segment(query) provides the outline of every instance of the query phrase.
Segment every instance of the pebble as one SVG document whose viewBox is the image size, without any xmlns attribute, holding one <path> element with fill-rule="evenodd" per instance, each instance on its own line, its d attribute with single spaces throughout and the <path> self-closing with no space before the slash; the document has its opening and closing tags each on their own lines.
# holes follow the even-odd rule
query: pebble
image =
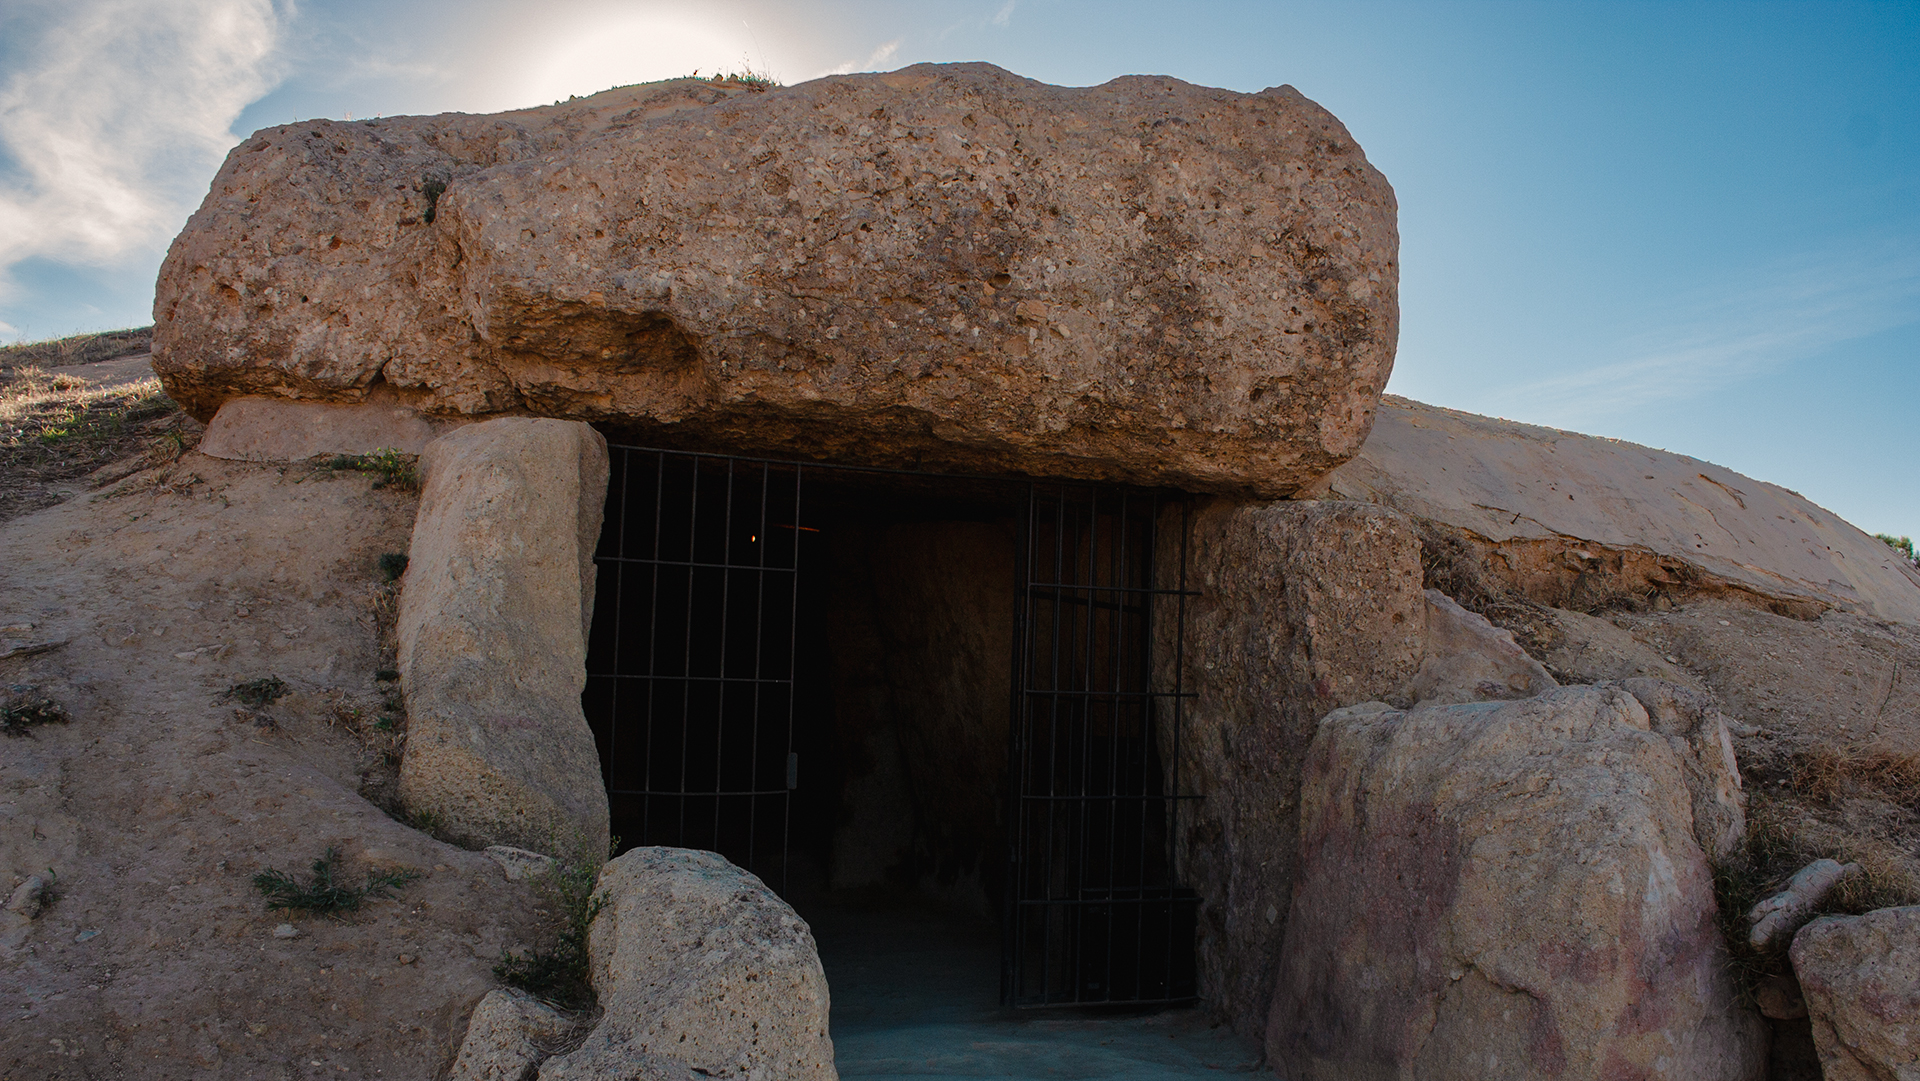
<svg viewBox="0 0 1920 1081">
<path fill-rule="evenodd" d="M 397 959 L 403 965 L 410 965 L 416 962 L 416 956 L 406 953 L 400 953 Z"/>
<path fill-rule="evenodd" d="M 282 923 L 274 928 L 272 935 L 278 939 L 292 939 L 298 937 L 301 931 L 290 923 Z"/>
</svg>

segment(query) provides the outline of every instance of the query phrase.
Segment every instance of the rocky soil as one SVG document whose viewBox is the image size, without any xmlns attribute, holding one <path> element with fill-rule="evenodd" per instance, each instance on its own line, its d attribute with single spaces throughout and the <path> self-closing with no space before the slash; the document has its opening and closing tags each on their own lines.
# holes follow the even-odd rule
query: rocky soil
<svg viewBox="0 0 1920 1081">
<path fill-rule="evenodd" d="M 392 784 L 395 731 L 383 634 L 392 602 L 379 557 L 406 550 L 415 498 L 360 472 L 247 464 L 143 451 L 117 482 L 70 481 L 36 501 L 56 504 L 0 524 L 0 685 L 16 710 L 0 743 L 0 887 L 11 892 L 30 876 L 51 871 L 53 885 L 39 914 L 0 913 L 0 1076 L 27 1078 L 426 1078 L 450 1061 L 472 1005 L 494 984 L 490 970 L 504 949 L 539 943 L 544 925 L 527 884 L 509 882 L 489 858 L 445 844 L 381 811 Z M 271 911 L 251 880 L 268 868 L 299 874 L 332 847 L 351 885 L 374 873 L 413 873 L 394 895 L 337 920 Z M 266 704 L 258 690 L 277 678 L 287 693 Z"/>
</svg>

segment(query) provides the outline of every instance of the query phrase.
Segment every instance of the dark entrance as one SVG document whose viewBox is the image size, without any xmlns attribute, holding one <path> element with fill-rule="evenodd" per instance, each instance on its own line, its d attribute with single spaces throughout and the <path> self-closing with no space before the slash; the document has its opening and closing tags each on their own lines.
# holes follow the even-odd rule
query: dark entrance
<svg viewBox="0 0 1920 1081">
<path fill-rule="evenodd" d="M 1178 884 L 1168 857 L 1182 795 L 1177 770 L 1183 693 L 1179 672 L 1186 596 L 1184 549 L 1164 561 L 1156 543 L 1164 505 L 1155 493 L 1086 486 L 1032 485 L 1024 508 L 1010 762 L 1012 777 L 1010 875 L 1004 933 L 1003 1000 L 1016 1005 L 1181 1001 L 1194 996 L 1193 944 L 1198 897 Z M 1164 630 L 1160 643 L 1170 654 L 1156 673 L 1156 630 Z M 1176 503 L 1184 543 L 1186 505 Z"/>
<path fill-rule="evenodd" d="M 614 446 L 584 703 L 598 742 L 615 832 L 624 847 L 661 844 L 717 850 L 788 896 L 883 881 L 1000 917 L 1003 943 L 1002 1001 L 1011 1005 L 1180 1001 L 1193 997 L 1194 895 L 1177 886 L 1167 847 L 1182 796 L 1175 773 L 1182 697 L 1177 661 L 1184 604 L 1184 552 L 1155 549 L 1162 520 L 1185 508 L 1157 493 L 1098 486 L 942 476 Z"/>
</svg>

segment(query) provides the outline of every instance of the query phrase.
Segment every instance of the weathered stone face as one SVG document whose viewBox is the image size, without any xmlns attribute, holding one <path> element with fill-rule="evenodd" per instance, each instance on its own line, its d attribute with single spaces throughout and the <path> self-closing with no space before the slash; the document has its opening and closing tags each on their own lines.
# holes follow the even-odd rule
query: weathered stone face
<svg viewBox="0 0 1920 1081">
<path fill-rule="evenodd" d="M 542 1081 L 597 1081 L 609 1078 L 719 1078 L 836 1081 L 833 1044 L 828 1029 L 831 995 L 808 924 L 757 878 L 712 852 L 653 847 L 632 849 L 607 864 L 599 877 L 588 945 L 591 977 L 603 1015 L 579 1048 L 545 1062 L 539 1072 Z"/>
<path fill-rule="evenodd" d="M 1627 685 L 1557 688 L 1523 702 L 1425 706 L 1403 713 L 1377 703 L 1342 709 L 1323 720 L 1303 765 L 1297 875 L 1266 1044 L 1268 1059 L 1288 1078 L 1709 1078 L 1745 1081 L 1763 1072 L 1765 1043 L 1759 1017 L 1736 1006 L 1699 820 L 1697 787 L 1716 766 L 1691 761 L 1704 721 L 1688 718 L 1684 698 L 1663 700 L 1650 680 Z"/>
<path fill-rule="evenodd" d="M 1805 996 L 1824 1077 L 1832 1081 L 1908 1080 L 1920 1076 L 1920 905 L 1876 910 L 1856 917 L 1823 917 L 1808 924 L 1794 937 L 1790 958 Z"/>
<path fill-rule="evenodd" d="M 546 419 L 501 418 L 459 429 L 429 445 L 420 462 L 425 478 L 396 625 L 397 651 L 409 720 L 399 782 L 401 799 L 411 814 L 431 814 L 448 834 L 469 842 L 512 846 L 597 860 L 609 847 L 609 811 L 594 738 L 580 705 L 596 569 L 593 560 L 609 472 L 604 440 L 587 425 Z"/>
<path fill-rule="evenodd" d="M 156 301 L 155 365 L 170 393 L 203 418 L 241 394 L 356 402 L 384 382 L 430 413 L 523 412 L 673 429 L 683 441 L 844 460 L 1164 483 L 1200 490 L 1286 495 L 1357 452 L 1390 369 L 1397 329 L 1397 239 L 1393 193 L 1337 120 L 1287 86 L 1249 95 L 1143 76 L 1078 90 L 1044 85 L 971 63 L 829 79 L 757 94 L 686 80 L 618 89 L 564 105 L 505 114 L 305 123 L 263 130 L 234 151 L 162 267 Z"/>
</svg>

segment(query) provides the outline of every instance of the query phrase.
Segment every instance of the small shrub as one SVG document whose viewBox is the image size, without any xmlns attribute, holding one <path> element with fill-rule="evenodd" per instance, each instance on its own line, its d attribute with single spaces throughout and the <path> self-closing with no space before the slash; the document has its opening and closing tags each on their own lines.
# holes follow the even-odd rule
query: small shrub
<svg viewBox="0 0 1920 1081">
<path fill-rule="evenodd" d="M 1886 534 L 1875 534 L 1876 538 L 1895 550 L 1908 563 L 1920 566 L 1920 555 L 1916 555 L 1915 544 L 1911 537 L 1904 536 L 1896 537 Z"/>
<path fill-rule="evenodd" d="M 398 581 L 406 571 L 409 561 L 408 555 L 404 553 L 388 552 L 381 555 L 378 560 L 378 569 L 386 581 L 393 582 Z"/>
<path fill-rule="evenodd" d="M 404 491 L 418 490 L 419 480 L 415 457 L 392 448 L 384 448 L 365 455 L 336 455 L 323 463 L 323 468 L 335 471 L 351 471 L 378 475 L 373 488 L 391 487 Z"/>
<path fill-rule="evenodd" d="M 594 994 L 589 978 L 588 931 L 604 902 L 594 892 L 599 868 L 579 859 L 558 864 L 541 879 L 537 889 L 546 908 L 557 913 L 558 924 L 550 946 L 516 955 L 504 955 L 494 967 L 495 978 L 563 1010 L 583 1010 L 593 1006 Z"/>
<path fill-rule="evenodd" d="M 253 885 L 267 900 L 269 909 L 301 911 L 334 917 L 356 910 L 369 898 L 387 897 L 419 875 L 409 870 L 372 875 L 360 886 L 348 886 L 341 879 L 341 859 L 337 849 L 330 847 L 312 866 L 305 882 L 272 868 L 253 876 Z"/>
<path fill-rule="evenodd" d="M 65 724 L 71 721 L 68 713 L 50 698 L 31 693 L 31 687 L 0 698 L 0 731 L 11 737 L 30 736 L 32 728 L 51 723 Z"/>
<path fill-rule="evenodd" d="M 232 685 L 223 695 L 224 700 L 237 701 L 257 709 L 267 707 L 288 693 L 290 689 L 278 676 L 269 676 Z"/>
</svg>

